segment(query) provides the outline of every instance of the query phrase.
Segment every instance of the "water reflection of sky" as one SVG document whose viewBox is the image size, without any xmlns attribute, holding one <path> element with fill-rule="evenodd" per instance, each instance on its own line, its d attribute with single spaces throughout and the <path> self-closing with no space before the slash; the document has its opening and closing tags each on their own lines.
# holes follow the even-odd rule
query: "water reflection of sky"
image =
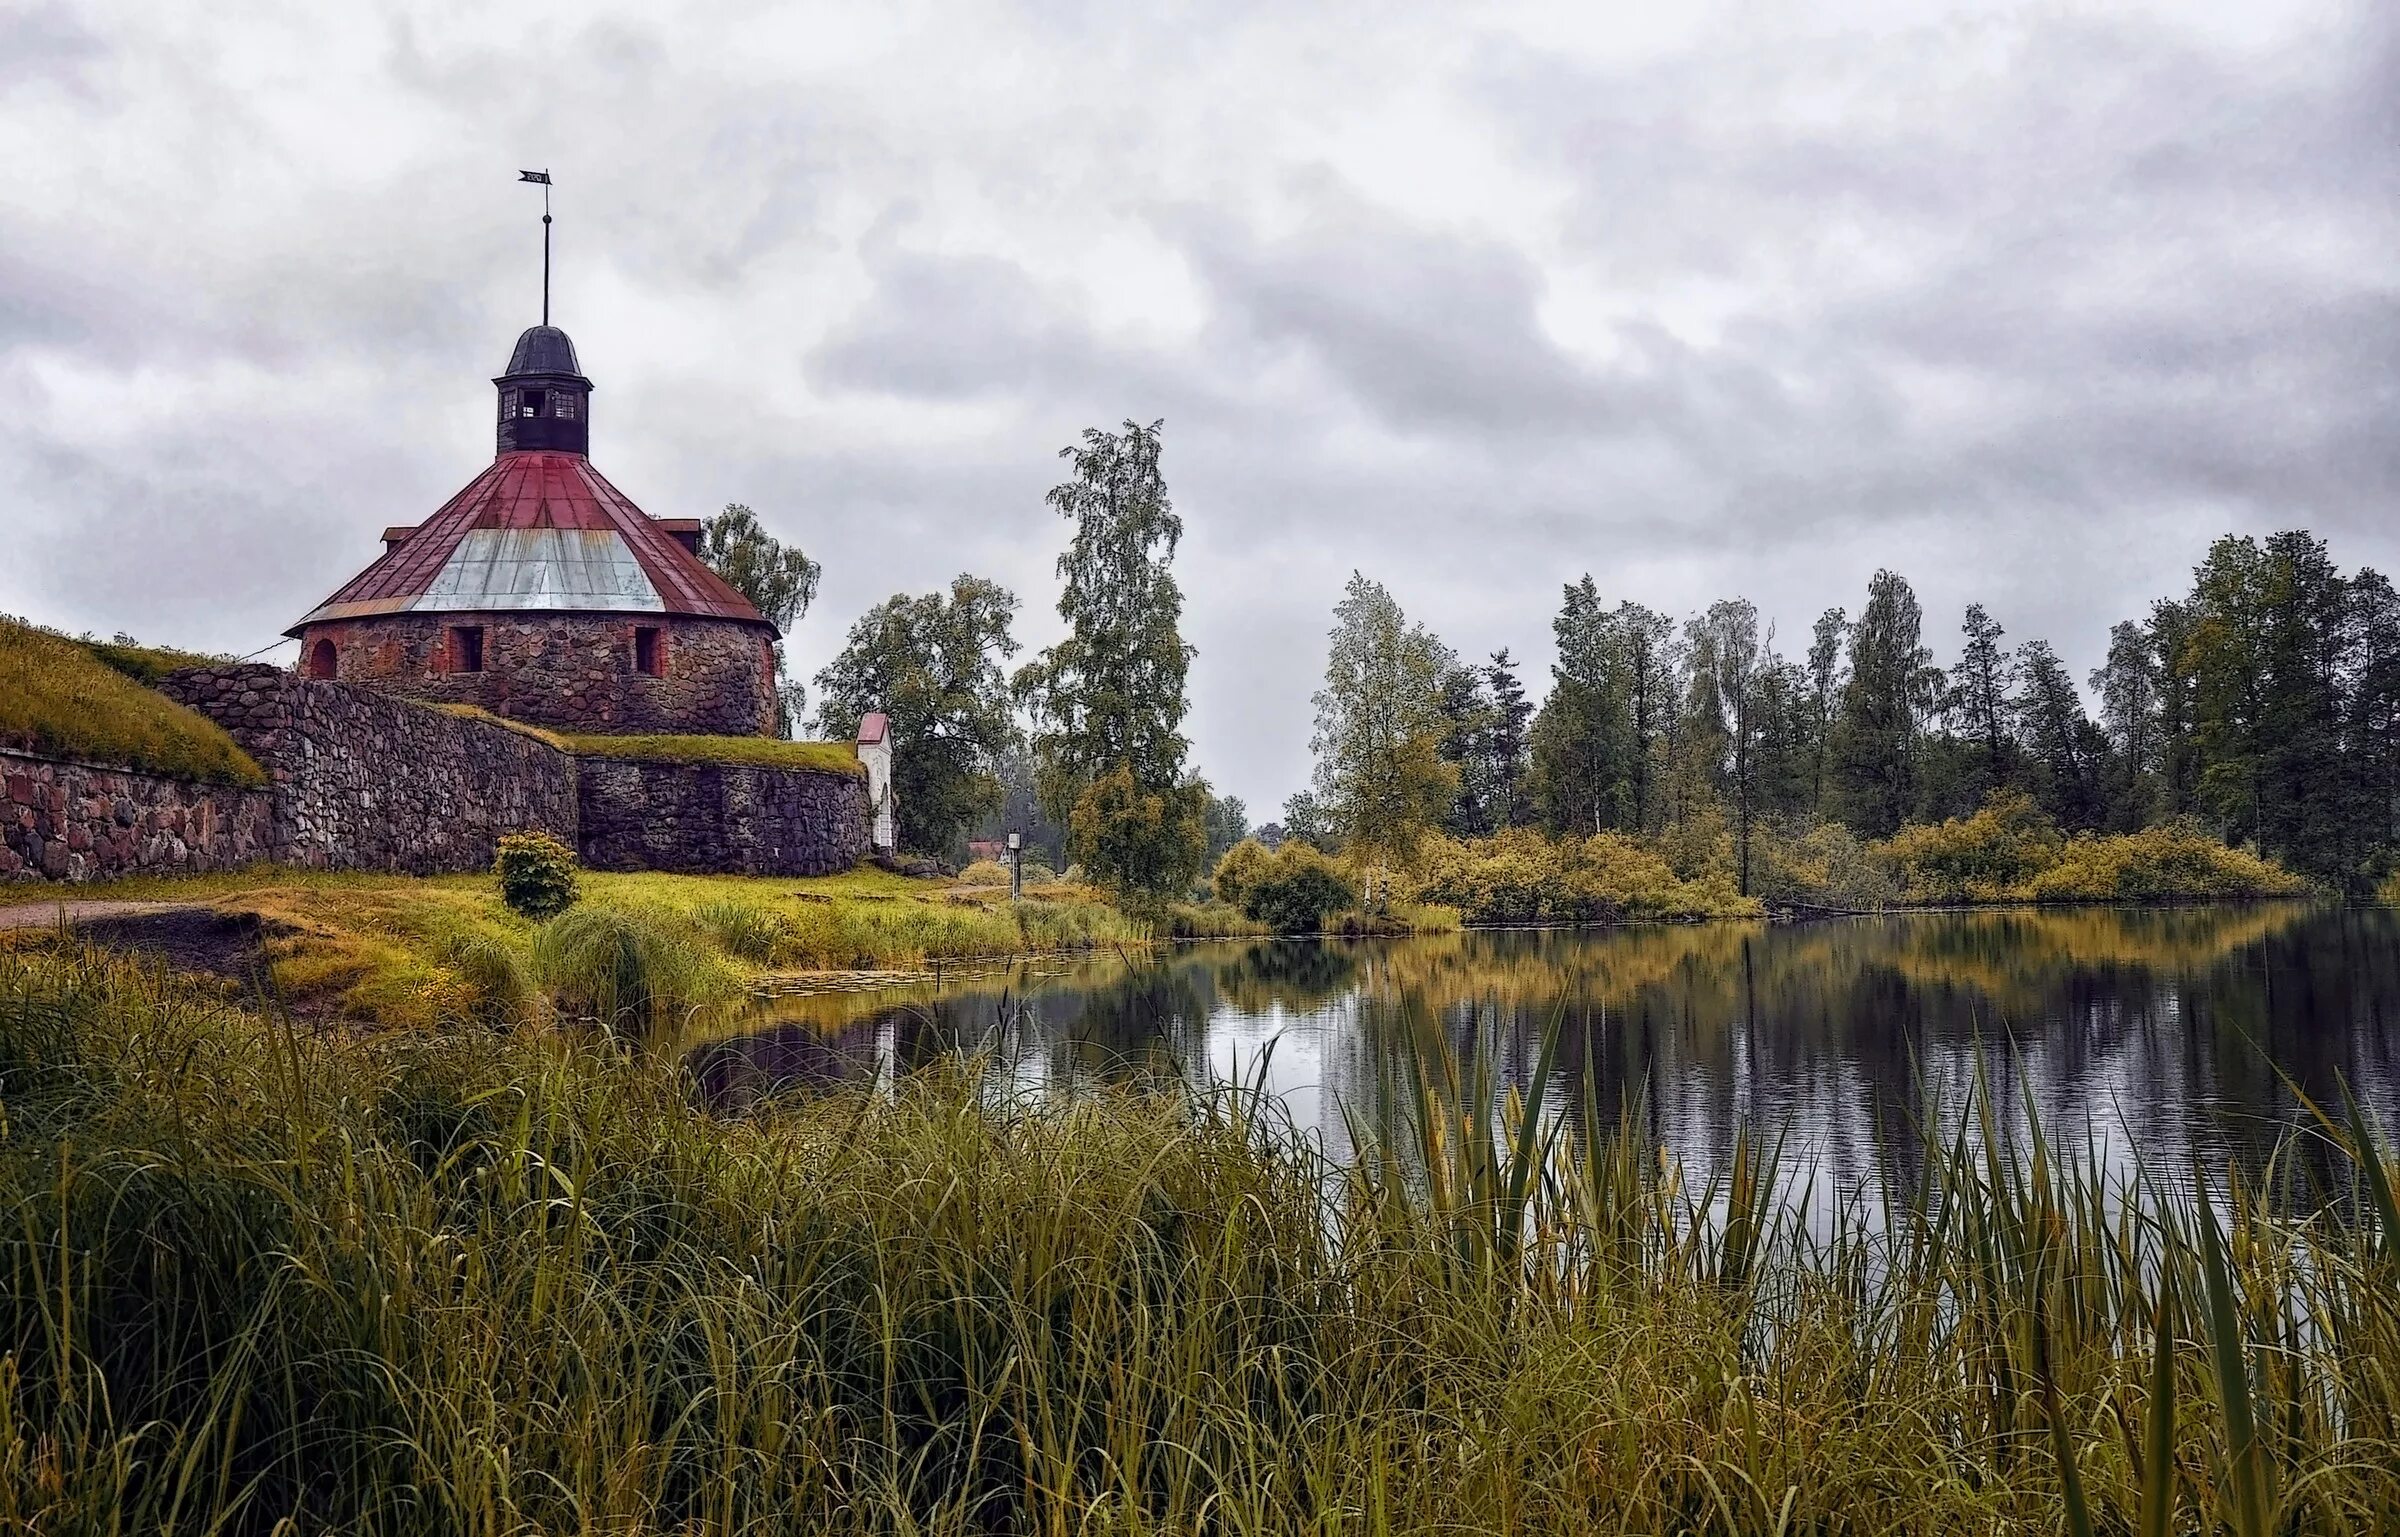
<svg viewBox="0 0 2400 1537">
<path fill-rule="evenodd" d="M 1784 927 L 1728 924 L 1569 932 L 1490 932 L 1351 943 L 1295 942 L 1193 946 L 1131 963 L 1117 956 L 989 970 L 936 986 L 776 1000 L 690 1057 L 709 1097 L 731 1111 L 833 1082 L 913 1073 L 957 1051 L 983 1054 L 994 1092 L 1060 1089 L 1106 1080 L 1265 1078 L 1296 1120 L 1342 1157 L 1351 1146 L 1343 1110 L 1371 1125 L 1392 1099 L 1397 1058 L 1411 1030 L 1438 1028 L 1458 1050 L 1490 1049 L 1508 1082 L 1524 1082 L 1549 1022 L 1559 1023 L 1565 1113 L 1641 1114 L 1668 1148 L 1698 1168 L 1712 1167 L 1744 1122 L 1787 1134 L 1789 1152 L 1847 1188 L 1917 1170 L 1918 1126 L 1931 1107 L 1961 1105 L 1980 1069 L 2005 1108 L 2030 1099 L 2057 1140 L 2093 1138 L 2109 1159 L 2259 1158 L 2296 1113 L 2282 1074 L 2330 1109 L 2348 1082 L 2389 1127 L 2400 1110 L 2400 914 L 2285 905 L 2169 910 L 2089 909 L 1917 915 Z"/>
</svg>

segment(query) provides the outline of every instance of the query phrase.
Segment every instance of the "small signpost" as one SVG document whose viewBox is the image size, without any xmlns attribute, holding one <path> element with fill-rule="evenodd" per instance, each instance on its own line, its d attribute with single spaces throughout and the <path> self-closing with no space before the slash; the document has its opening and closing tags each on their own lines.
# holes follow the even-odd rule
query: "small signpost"
<svg viewBox="0 0 2400 1537">
<path fill-rule="evenodd" d="M 1021 900 L 1022 880 L 1022 834 L 1012 830 L 1007 836 L 1011 877 L 1011 903 Z"/>
</svg>

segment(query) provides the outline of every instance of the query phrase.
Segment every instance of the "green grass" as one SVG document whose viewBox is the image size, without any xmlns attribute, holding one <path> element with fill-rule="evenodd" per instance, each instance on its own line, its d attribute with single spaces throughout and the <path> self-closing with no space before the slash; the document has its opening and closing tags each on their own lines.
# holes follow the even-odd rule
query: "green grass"
<svg viewBox="0 0 2400 1537">
<path fill-rule="evenodd" d="M 177 777 L 242 786 L 264 786 L 267 776 L 221 727 L 134 679 L 148 668 L 205 660 L 127 646 L 74 640 L 10 620 L 0 618 L 0 747 Z"/>
<path fill-rule="evenodd" d="M 1361 1161 L 1335 1172 L 1255 1094 L 1175 1086 L 996 1104 L 969 1074 L 939 1072 L 730 1124 L 701 1112 L 672 1064 L 577 1031 L 375 1039 L 294 1029 L 72 953 L 0 957 L 0 1526 L 29 1531 L 678 1532 L 988 1533 L 2388 1531 L 2400 1524 L 2400 1237 L 2388 1166 L 2339 1107 L 2213 1210 L 2173 1173 L 2128 1184 L 2041 1140 L 1927 1138 L 1923 1178 L 1880 1215 L 1838 1203 L 1807 1230 L 1779 1203 L 1773 1139 L 1746 1128 L 1714 1184 L 1665 1171 L 1639 1118 L 1587 1139 L 1524 1113 L 1484 1058 L 1451 1058 L 1431 1020 L 1389 1073 L 1386 1117 L 1356 1126 Z"/>
<path fill-rule="evenodd" d="M 111 642 L 80 640 L 76 642 L 104 664 L 145 685 L 154 686 L 172 672 L 197 667 L 235 664 L 234 658 L 145 645 L 121 638 Z"/>
<path fill-rule="evenodd" d="M 563 734 L 561 740 L 577 756 L 682 763 L 719 763 L 808 770 L 862 778 L 865 772 L 851 744 L 835 742 L 802 742 L 757 737 L 713 736 Z"/>
<path fill-rule="evenodd" d="M 473 705 L 451 703 L 432 706 L 443 712 L 500 726 L 578 756 L 656 762 L 734 764 L 818 771 L 860 777 L 865 773 L 852 744 L 845 742 L 801 742 L 754 736 L 568 733 L 511 720 Z"/>
</svg>

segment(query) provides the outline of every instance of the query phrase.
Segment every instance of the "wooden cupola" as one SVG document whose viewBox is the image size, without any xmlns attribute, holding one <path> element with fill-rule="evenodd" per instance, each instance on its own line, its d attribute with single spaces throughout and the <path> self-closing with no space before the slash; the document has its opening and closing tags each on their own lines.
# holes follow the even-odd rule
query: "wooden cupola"
<svg viewBox="0 0 2400 1537">
<path fill-rule="evenodd" d="M 497 451 L 500 455 L 529 450 L 563 451 L 584 456 L 589 451 L 589 401 L 594 385 L 581 374 L 572 341 L 562 329 L 545 324 L 527 329 L 517 341 L 505 373 L 494 380 L 499 396 Z"/>
</svg>

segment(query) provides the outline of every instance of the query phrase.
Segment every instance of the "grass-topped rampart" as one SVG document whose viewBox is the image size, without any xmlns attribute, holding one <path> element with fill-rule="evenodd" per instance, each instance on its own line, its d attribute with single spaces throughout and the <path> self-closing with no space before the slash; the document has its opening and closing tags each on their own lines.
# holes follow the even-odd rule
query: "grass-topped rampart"
<svg viewBox="0 0 2400 1537">
<path fill-rule="evenodd" d="M 441 704 L 434 707 L 462 718 L 480 720 L 525 735 L 576 756 L 668 763 L 740 765 L 812 771 L 862 777 L 865 772 L 851 743 L 799 741 L 753 736 L 572 733 L 557 731 L 505 718 L 471 704 Z"/>
<path fill-rule="evenodd" d="M 265 785 L 267 776 L 221 727 L 145 684 L 178 666 L 201 664 L 208 659 L 130 645 L 77 640 L 0 617 L 0 745 L 38 755 L 136 770 L 163 776 L 242 786 Z"/>
<path fill-rule="evenodd" d="M 2400 1177 L 2339 1108 L 2219 1207 L 2198 1203 L 2181 1168 L 2126 1181 L 2042 1142 L 1927 1138 L 1922 1186 L 1877 1209 L 1837 1202 L 1798 1222 L 1766 1139 L 1746 1130 L 1718 1181 L 1679 1178 L 1639 1123 L 1526 1124 L 1485 1064 L 1452 1062 L 1427 1030 L 1388 1102 L 1416 1108 L 1358 1128 L 1359 1161 L 1336 1171 L 1256 1095 L 1181 1085 L 999 1103 L 967 1076 L 939 1072 L 731 1123 L 702 1112 L 676 1066 L 569 1032 L 380 1039 L 296 1029 L 181 992 L 152 975 L 67 954 L 0 954 L 0 1511 L 14 1528 L 65 1530 L 1060 1532 L 2378 1532 L 2400 1526 Z"/>
</svg>

